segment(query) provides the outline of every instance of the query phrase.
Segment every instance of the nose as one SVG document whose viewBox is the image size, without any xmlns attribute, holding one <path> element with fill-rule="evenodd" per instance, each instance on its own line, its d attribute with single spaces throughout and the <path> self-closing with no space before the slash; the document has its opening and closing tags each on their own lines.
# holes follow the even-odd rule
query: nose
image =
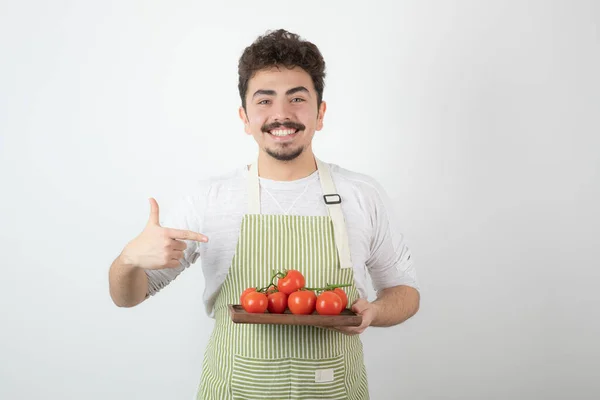
<svg viewBox="0 0 600 400">
<path fill-rule="evenodd" d="M 272 120 L 282 122 L 291 119 L 291 114 L 288 102 L 285 100 L 281 101 L 274 101 L 272 108 Z"/>
</svg>

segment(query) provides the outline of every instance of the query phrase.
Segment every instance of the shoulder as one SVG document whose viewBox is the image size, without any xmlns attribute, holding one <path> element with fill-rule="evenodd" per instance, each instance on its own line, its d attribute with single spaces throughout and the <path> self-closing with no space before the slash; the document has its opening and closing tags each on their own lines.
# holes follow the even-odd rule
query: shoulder
<svg viewBox="0 0 600 400">
<path fill-rule="evenodd" d="M 244 187 L 245 177 L 247 173 L 245 165 L 223 173 L 196 180 L 186 191 L 186 197 L 193 202 L 196 201 L 204 201 L 209 196 L 214 196 L 224 191 L 228 192 L 234 190 Z"/>
<path fill-rule="evenodd" d="M 244 188 L 245 174 L 245 167 L 240 167 L 223 173 L 193 180 L 185 187 L 178 189 L 178 195 L 176 195 L 173 204 L 173 213 L 187 213 L 192 212 L 197 215 L 201 215 L 207 204 L 213 198 L 236 192 L 239 188 Z"/>
<path fill-rule="evenodd" d="M 331 174 L 337 189 L 344 192 L 349 191 L 361 193 L 362 195 L 378 199 L 385 197 L 385 191 L 379 182 L 373 177 L 369 175 L 344 168 L 336 164 L 331 163 L 327 163 L 330 168 Z"/>
</svg>

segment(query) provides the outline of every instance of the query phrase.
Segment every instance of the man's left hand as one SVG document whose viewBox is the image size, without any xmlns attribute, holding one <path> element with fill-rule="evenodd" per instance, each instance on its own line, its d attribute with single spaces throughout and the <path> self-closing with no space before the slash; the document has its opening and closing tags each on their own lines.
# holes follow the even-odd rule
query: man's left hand
<svg viewBox="0 0 600 400">
<path fill-rule="evenodd" d="M 366 330 L 371 324 L 376 317 L 378 308 L 376 304 L 368 302 L 368 301 L 360 297 L 351 307 L 352 311 L 362 316 L 362 325 L 355 327 L 343 326 L 345 327 L 337 327 L 331 328 L 338 331 L 349 335 L 353 335 L 360 334 Z"/>
</svg>

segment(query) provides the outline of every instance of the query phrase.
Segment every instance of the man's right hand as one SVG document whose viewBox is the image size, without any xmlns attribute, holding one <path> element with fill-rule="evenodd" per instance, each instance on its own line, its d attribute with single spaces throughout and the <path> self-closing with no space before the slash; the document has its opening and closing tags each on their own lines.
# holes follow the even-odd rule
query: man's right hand
<svg viewBox="0 0 600 400">
<path fill-rule="evenodd" d="M 173 229 L 161 227 L 159 221 L 159 208 L 155 198 L 149 198 L 151 209 L 149 220 L 143 231 L 125 247 L 121 255 L 122 259 L 126 264 L 139 267 L 145 269 L 158 269 L 179 267 L 187 245 L 183 240 L 192 240 L 200 242 L 207 242 L 208 238 L 204 235 L 193 231 Z"/>
</svg>

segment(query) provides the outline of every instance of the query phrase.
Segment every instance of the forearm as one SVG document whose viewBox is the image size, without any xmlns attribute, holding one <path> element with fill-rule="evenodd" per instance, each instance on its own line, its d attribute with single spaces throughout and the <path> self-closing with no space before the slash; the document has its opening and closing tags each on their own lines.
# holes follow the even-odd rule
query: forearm
<svg viewBox="0 0 600 400">
<path fill-rule="evenodd" d="M 373 303 L 376 307 L 377 312 L 375 317 L 371 324 L 373 326 L 385 327 L 397 325 L 405 321 L 417 313 L 419 307 L 420 299 L 420 295 L 418 291 L 411 287 L 402 285 L 382 290 L 379 294 L 377 298 Z"/>
<path fill-rule="evenodd" d="M 109 273 L 109 280 L 110 294 L 113 301 L 118 307 L 132 307 L 137 305 L 145 300 L 148 289 L 148 279 L 145 271 L 141 268 L 131 264 L 121 255 L 115 259 L 110 268 Z"/>
</svg>

